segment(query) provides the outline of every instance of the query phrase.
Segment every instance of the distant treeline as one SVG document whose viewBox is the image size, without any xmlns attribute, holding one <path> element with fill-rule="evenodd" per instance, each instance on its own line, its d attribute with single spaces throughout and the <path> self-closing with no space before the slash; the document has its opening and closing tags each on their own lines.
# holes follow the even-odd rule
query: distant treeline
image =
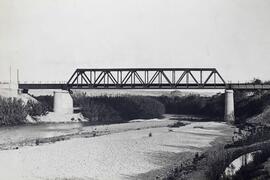
<svg viewBox="0 0 270 180">
<path fill-rule="evenodd" d="M 225 100 L 223 92 L 210 97 L 202 96 L 195 94 L 184 96 L 161 96 L 157 97 L 143 96 L 105 96 L 89 97 L 84 94 L 73 95 L 74 105 L 76 107 L 81 107 L 82 114 L 91 121 L 123 121 L 132 119 L 145 118 L 143 119 L 159 117 L 164 113 L 171 114 L 183 114 L 200 115 L 205 116 L 217 121 L 223 121 Z M 266 91 L 234 91 L 235 107 L 235 115 L 238 123 L 244 122 L 248 118 L 261 113 L 270 103 L 270 92 Z M 44 105 L 48 110 L 53 111 L 53 96 L 40 96 L 35 98 Z"/>
<path fill-rule="evenodd" d="M 206 97 L 198 95 L 194 95 L 190 94 L 192 95 L 178 97 L 180 96 L 163 96 L 157 97 L 155 98 L 163 104 L 164 104 L 166 111 L 166 113 L 173 114 L 181 114 L 200 115 L 207 116 L 217 120 L 222 120 L 222 119 L 224 112 L 224 94 L 220 94 L 210 97 Z"/>
<path fill-rule="evenodd" d="M 159 118 L 165 113 L 165 109 L 164 105 L 157 100 L 151 97 L 139 96 L 104 96 L 92 97 L 88 96 L 84 93 L 76 94 L 72 95 L 74 103 L 74 107 L 79 107 L 82 114 L 91 122 L 109 123 L 124 122 L 134 119 L 144 119 Z M 44 109 L 49 111 L 53 111 L 53 96 L 41 96 L 35 97 L 42 105 L 43 103 Z"/>
</svg>

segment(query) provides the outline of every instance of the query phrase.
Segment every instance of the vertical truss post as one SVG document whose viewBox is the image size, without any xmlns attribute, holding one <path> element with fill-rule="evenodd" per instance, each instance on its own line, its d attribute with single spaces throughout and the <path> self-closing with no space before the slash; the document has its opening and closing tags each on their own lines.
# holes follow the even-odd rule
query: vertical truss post
<svg viewBox="0 0 270 180">
<path fill-rule="evenodd" d="M 216 71 L 214 74 L 214 87 L 216 87 Z"/>
<path fill-rule="evenodd" d="M 133 81 L 135 87 L 136 84 L 136 72 L 138 71 L 134 71 L 133 74 Z"/>
<path fill-rule="evenodd" d="M 117 71 L 117 82 L 119 85 L 119 71 Z"/>
<path fill-rule="evenodd" d="M 158 72 L 158 82 L 159 88 L 161 85 L 161 74 L 159 70 Z"/>
<path fill-rule="evenodd" d="M 187 71 L 186 76 L 186 86 L 188 89 L 189 79 L 189 71 Z"/>
<path fill-rule="evenodd" d="M 173 70 L 172 73 L 172 83 L 174 87 L 175 85 L 175 70 Z"/>
<path fill-rule="evenodd" d="M 149 71 L 148 70 L 146 76 L 147 76 L 146 80 L 146 84 L 150 83 L 149 82 Z"/>
<path fill-rule="evenodd" d="M 94 81 L 93 81 L 95 85 L 96 79 L 96 71 L 94 71 Z"/>
<path fill-rule="evenodd" d="M 90 78 L 90 81 L 93 82 L 92 77 L 92 71 L 89 71 L 90 76 L 89 74 Z"/>
<path fill-rule="evenodd" d="M 109 80 L 109 75 L 107 70 L 106 73 L 106 87 L 108 85 L 110 81 Z"/>
<path fill-rule="evenodd" d="M 161 84 L 162 87 L 163 81 L 163 77 L 162 79 L 164 71 L 160 71 Z"/>
<path fill-rule="evenodd" d="M 106 85 L 105 86 L 106 83 L 106 72 L 104 71 L 103 81 L 104 83 L 104 88 Z"/>
<path fill-rule="evenodd" d="M 82 84 L 83 84 L 83 80 L 82 73 L 80 73 L 81 83 Z"/>
<path fill-rule="evenodd" d="M 131 72 L 130 78 L 131 80 L 131 86 L 133 86 L 133 74 L 134 74 L 132 70 Z"/>
<path fill-rule="evenodd" d="M 200 84 L 202 85 L 203 84 L 202 75 L 202 70 L 200 70 Z"/>
<path fill-rule="evenodd" d="M 147 84 L 146 73 L 146 69 L 144 72 L 144 84 Z"/>
<path fill-rule="evenodd" d="M 122 85 L 122 80 L 123 82 L 122 75 L 122 70 L 120 73 L 120 81 L 121 83 L 120 84 Z"/>
<path fill-rule="evenodd" d="M 78 79 L 79 75 L 79 72 L 77 70 L 77 88 L 79 83 L 79 77 Z"/>
</svg>

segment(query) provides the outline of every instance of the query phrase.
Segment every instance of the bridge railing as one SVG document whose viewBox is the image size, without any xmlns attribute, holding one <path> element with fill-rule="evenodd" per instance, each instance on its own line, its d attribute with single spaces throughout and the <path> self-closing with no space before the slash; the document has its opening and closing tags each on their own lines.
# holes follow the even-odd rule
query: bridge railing
<svg viewBox="0 0 270 180">
<path fill-rule="evenodd" d="M 67 81 L 18 81 L 18 84 L 67 84 Z"/>
<path fill-rule="evenodd" d="M 266 84 L 262 83 L 263 84 L 249 83 L 229 83 L 231 84 L 227 84 L 227 88 L 231 89 L 244 90 L 270 90 L 270 84 Z"/>
</svg>

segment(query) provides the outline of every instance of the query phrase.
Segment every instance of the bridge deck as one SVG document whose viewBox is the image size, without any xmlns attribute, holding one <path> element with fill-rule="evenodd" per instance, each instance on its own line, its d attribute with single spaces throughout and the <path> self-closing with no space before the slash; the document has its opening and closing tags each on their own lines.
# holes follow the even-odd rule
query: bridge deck
<svg viewBox="0 0 270 180">
<path fill-rule="evenodd" d="M 145 85 L 141 84 L 130 84 L 120 85 L 110 84 L 100 85 L 102 84 L 96 85 L 76 84 L 77 85 L 59 84 L 54 83 L 50 84 L 37 84 L 31 83 L 29 84 L 19 84 L 19 89 L 223 89 L 244 90 L 270 90 L 270 84 L 263 84 L 241 83 L 232 83 L 224 85 L 225 84 L 208 84 L 201 86 L 203 85 L 191 84 L 182 84 L 178 85 L 164 84 L 160 85 L 160 84 Z"/>
<path fill-rule="evenodd" d="M 19 89 L 89 89 L 228 89 L 251 90 L 260 90 L 258 89 L 270 90 L 270 84 L 235 83 L 227 84 L 215 68 L 108 68 L 106 69 L 76 69 L 75 71 L 66 83 L 38 84 L 33 83 L 27 84 L 28 83 L 19 84 Z"/>
</svg>

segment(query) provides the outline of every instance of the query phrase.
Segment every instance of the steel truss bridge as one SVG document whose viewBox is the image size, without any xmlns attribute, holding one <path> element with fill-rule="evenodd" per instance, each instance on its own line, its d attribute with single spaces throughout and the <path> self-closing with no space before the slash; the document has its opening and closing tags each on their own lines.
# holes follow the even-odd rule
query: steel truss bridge
<svg viewBox="0 0 270 180">
<path fill-rule="evenodd" d="M 270 84 L 235 83 L 226 83 L 226 82 L 215 68 L 116 68 L 112 69 L 108 69 L 76 69 L 75 71 L 66 83 L 49 83 L 46 84 L 42 83 L 19 83 L 19 89 L 29 90 L 30 89 L 62 89 L 66 90 L 77 89 L 227 89 L 250 90 L 270 90 Z"/>
</svg>

